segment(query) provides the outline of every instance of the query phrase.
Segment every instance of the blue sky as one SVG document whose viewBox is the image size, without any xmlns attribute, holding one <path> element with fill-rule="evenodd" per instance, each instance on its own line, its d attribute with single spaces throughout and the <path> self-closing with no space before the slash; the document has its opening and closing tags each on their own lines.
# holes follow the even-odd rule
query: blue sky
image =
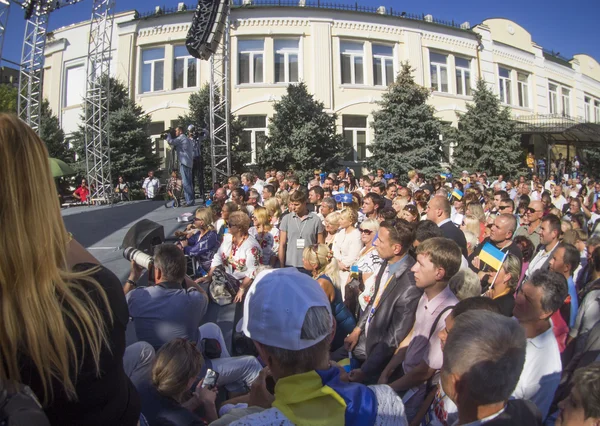
<svg viewBox="0 0 600 426">
<path fill-rule="evenodd" d="M 586 53 L 600 62 L 600 35 L 598 17 L 600 13 L 600 0 L 572 0 L 568 2 L 555 0 L 510 0 L 500 1 L 470 0 L 455 1 L 445 0 L 428 0 L 420 2 L 402 2 L 387 0 L 365 0 L 357 2 L 362 5 L 377 6 L 382 5 L 411 13 L 419 13 L 431 14 L 437 18 L 461 22 L 468 21 L 474 25 L 487 18 L 501 17 L 513 20 L 530 32 L 534 41 L 543 47 L 558 52 L 569 58 L 578 53 Z M 24 28 L 24 12 L 13 4 L 11 8 L 3 52 L 3 58 L 16 62 L 20 61 Z M 52 13 L 49 25 L 50 30 L 84 20 L 89 18 L 91 10 L 91 1 L 83 1 L 77 4 L 62 8 Z M 153 9 L 155 5 L 163 5 L 167 7 L 173 7 L 177 5 L 178 0 L 117 0 L 117 11 L 136 9 L 140 12 L 145 12 Z M 338 2 L 354 4 L 353 2 L 340 1 Z"/>
</svg>

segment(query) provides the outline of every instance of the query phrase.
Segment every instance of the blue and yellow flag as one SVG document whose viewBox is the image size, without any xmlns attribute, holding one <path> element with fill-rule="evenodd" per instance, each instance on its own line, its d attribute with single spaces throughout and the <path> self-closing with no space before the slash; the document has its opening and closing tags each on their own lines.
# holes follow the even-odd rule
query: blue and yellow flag
<svg viewBox="0 0 600 426">
<path fill-rule="evenodd" d="M 377 417 L 377 402 L 374 392 L 365 385 L 354 383 L 345 383 L 340 380 L 340 372 L 338 368 L 333 367 L 326 370 L 316 370 L 279 379 L 276 384 L 275 399 L 272 405 L 279 410 L 293 423 L 299 425 L 332 425 L 363 426 L 374 425 Z"/>
<path fill-rule="evenodd" d="M 483 247 L 479 255 L 479 259 L 497 271 L 500 269 L 503 263 L 505 255 L 502 251 L 494 246 L 488 241 Z"/>
<path fill-rule="evenodd" d="M 463 197 L 464 193 L 458 189 L 456 188 L 454 188 L 451 194 L 454 197 L 458 200 L 460 201 Z"/>
</svg>

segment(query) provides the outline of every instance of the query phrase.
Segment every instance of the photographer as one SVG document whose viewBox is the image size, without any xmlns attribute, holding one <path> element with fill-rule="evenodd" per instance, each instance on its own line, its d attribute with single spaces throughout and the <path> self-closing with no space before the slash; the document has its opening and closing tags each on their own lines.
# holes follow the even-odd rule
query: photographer
<svg viewBox="0 0 600 426">
<path fill-rule="evenodd" d="M 186 338 L 194 342 L 198 340 L 198 328 L 207 309 L 208 303 L 208 297 L 204 291 L 190 279 L 186 278 L 186 260 L 182 251 L 174 245 L 165 244 L 156 246 L 154 253 L 154 285 L 146 287 L 137 287 L 137 283 L 143 269 L 132 261 L 129 278 L 123 288 L 126 296 L 130 315 L 133 319 L 138 340 L 149 342 L 157 350 L 164 344 L 178 337 Z M 181 285 L 185 279 L 186 289 Z"/>
<path fill-rule="evenodd" d="M 180 164 L 180 171 L 183 181 L 183 185 L 186 202 L 183 207 L 195 205 L 195 198 L 193 186 L 193 177 L 192 173 L 193 167 L 193 142 L 185 135 L 182 127 L 178 126 L 175 130 L 176 139 L 173 139 L 169 131 L 166 135 L 167 143 L 177 151 Z"/>
<path fill-rule="evenodd" d="M 197 132 L 194 125 L 188 125 L 188 137 L 192 140 L 193 148 L 193 168 L 192 173 L 194 182 L 198 178 L 199 192 L 204 201 L 204 174 L 202 158 L 202 151 L 201 142 L 207 139 L 207 132 L 205 128 Z"/>
</svg>

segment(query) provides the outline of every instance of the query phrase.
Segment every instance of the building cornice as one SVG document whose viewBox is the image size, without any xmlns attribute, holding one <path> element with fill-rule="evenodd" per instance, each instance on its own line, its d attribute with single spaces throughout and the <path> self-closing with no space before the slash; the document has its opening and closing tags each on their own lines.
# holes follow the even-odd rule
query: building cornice
<svg viewBox="0 0 600 426">
<path fill-rule="evenodd" d="M 147 28 L 140 30 L 138 34 L 140 38 L 153 36 L 160 35 L 176 33 L 187 33 L 191 25 L 190 23 L 180 23 L 172 25 L 164 25 Z"/>
<path fill-rule="evenodd" d="M 524 64 L 530 66 L 535 66 L 535 54 L 526 54 L 516 50 L 517 49 L 510 49 L 495 45 L 492 51 L 493 55 L 498 57 L 503 58 Z"/>
<path fill-rule="evenodd" d="M 66 49 L 68 45 L 69 44 L 67 39 L 65 38 L 61 38 L 59 39 L 54 40 L 50 41 L 47 41 L 44 50 L 44 54 L 45 56 L 49 56 L 55 53 L 66 50 Z"/>
<path fill-rule="evenodd" d="M 309 25 L 309 19 L 291 18 L 248 18 L 246 19 L 235 19 L 235 27 L 303 27 Z"/>
<path fill-rule="evenodd" d="M 399 36 L 403 34 L 404 29 L 400 27 L 388 25 L 384 25 L 364 22 L 347 21 L 343 21 L 335 20 L 332 26 L 336 29 L 342 29 L 358 31 L 373 32 L 390 34 L 399 35 Z"/>
<path fill-rule="evenodd" d="M 471 49 L 477 49 L 477 44 L 475 40 L 463 39 L 443 34 L 439 34 L 427 32 L 423 32 L 422 39 L 430 42 L 456 46 Z"/>
<path fill-rule="evenodd" d="M 575 73 L 572 69 L 568 69 L 564 67 L 554 63 L 548 60 L 544 60 L 544 68 L 548 71 L 559 75 L 567 79 L 571 80 L 575 80 Z"/>
</svg>

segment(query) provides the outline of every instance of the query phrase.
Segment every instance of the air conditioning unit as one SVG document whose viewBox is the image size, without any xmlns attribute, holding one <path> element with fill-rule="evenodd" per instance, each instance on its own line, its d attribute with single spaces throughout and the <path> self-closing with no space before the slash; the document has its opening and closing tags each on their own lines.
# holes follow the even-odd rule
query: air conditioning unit
<svg viewBox="0 0 600 426">
<path fill-rule="evenodd" d="M 177 11 L 179 12 L 187 10 L 186 4 L 183 2 L 179 2 L 177 7 Z"/>
<path fill-rule="evenodd" d="M 376 12 L 379 14 L 386 14 L 386 10 L 385 6 L 380 6 L 378 7 Z"/>
<path fill-rule="evenodd" d="M 162 10 L 160 6 L 156 6 L 155 9 L 155 14 L 157 15 L 162 14 L 163 11 Z"/>
<path fill-rule="evenodd" d="M 242 4 L 245 6 L 251 6 L 253 2 L 251 1 L 253 0 L 243 0 Z"/>
<path fill-rule="evenodd" d="M 433 16 L 430 14 L 426 15 L 425 14 L 424 20 L 427 22 L 433 22 Z"/>
<path fill-rule="evenodd" d="M 460 26 L 461 29 L 469 30 L 471 28 L 470 24 L 471 23 L 467 21 L 463 23 Z"/>
</svg>

